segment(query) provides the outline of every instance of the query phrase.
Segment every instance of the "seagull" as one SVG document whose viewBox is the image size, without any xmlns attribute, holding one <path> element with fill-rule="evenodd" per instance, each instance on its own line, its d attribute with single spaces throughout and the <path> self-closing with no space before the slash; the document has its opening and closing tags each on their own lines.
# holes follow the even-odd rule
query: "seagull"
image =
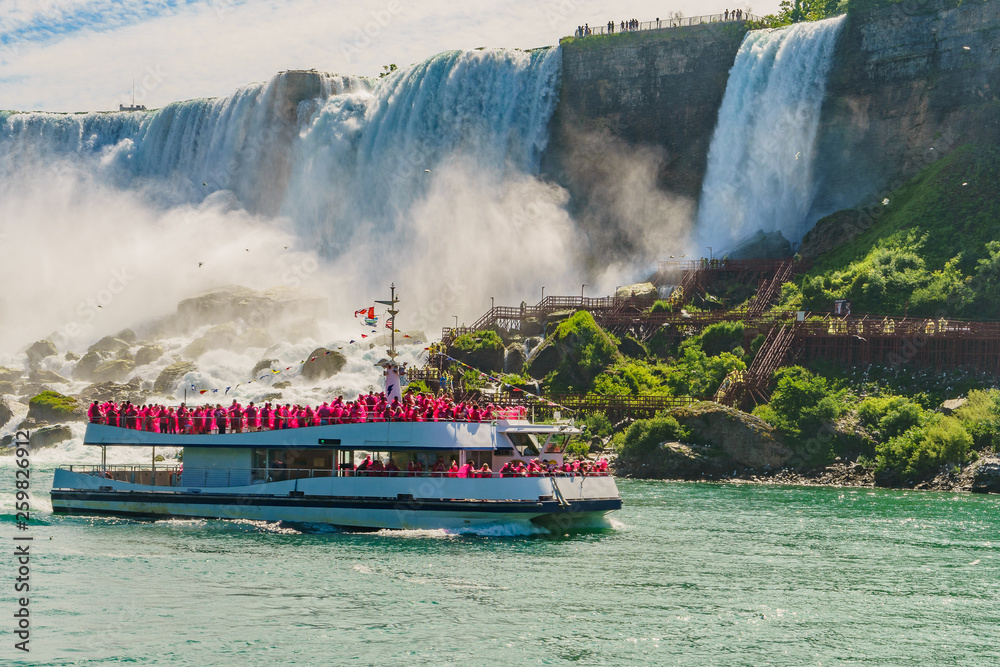
<svg viewBox="0 0 1000 667">
<path fill-rule="evenodd" d="M 207 182 L 203 182 L 203 186 L 206 186 L 207 188 L 208 184 Z"/>
<path fill-rule="evenodd" d="M 284 247 L 285 251 L 286 249 L 287 251 L 288 247 L 286 244 Z"/>
<path fill-rule="evenodd" d="M 431 170 L 429 169 L 425 169 L 424 172 L 426 173 L 430 173 Z"/>
<path fill-rule="evenodd" d="M 201 268 L 203 266 L 204 262 L 198 262 L 198 267 Z"/>
<path fill-rule="evenodd" d="M 244 249 L 247 251 L 245 252 L 249 252 L 249 248 Z"/>
</svg>

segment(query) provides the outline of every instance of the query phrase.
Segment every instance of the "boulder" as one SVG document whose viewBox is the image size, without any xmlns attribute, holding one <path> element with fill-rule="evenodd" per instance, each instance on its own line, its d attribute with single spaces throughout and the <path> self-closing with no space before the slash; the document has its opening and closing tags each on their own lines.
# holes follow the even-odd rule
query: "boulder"
<svg viewBox="0 0 1000 667">
<path fill-rule="evenodd" d="M 656 298 L 658 294 L 656 286 L 649 282 L 643 282 L 616 288 L 615 296 L 619 298 L 638 297 Z"/>
<path fill-rule="evenodd" d="M 115 358 L 119 360 L 126 360 L 134 363 L 135 357 L 129 348 L 122 348 L 115 354 Z"/>
<path fill-rule="evenodd" d="M 721 474 L 726 470 L 726 465 L 721 456 L 710 447 L 702 445 L 692 445 L 675 442 L 665 442 L 659 444 L 653 453 L 641 457 L 619 456 L 613 461 L 614 473 L 621 476 L 645 479 L 694 479 Z"/>
<path fill-rule="evenodd" d="M 67 351 L 64 356 L 65 361 L 79 361 L 81 357 L 80 355 L 72 351 Z"/>
<path fill-rule="evenodd" d="M 275 382 L 272 386 L 273 389 L 284 389 L 290 387 L 291 383 L 287 381 L 278 381 L 280 382 Z"/>
<path fill-rule="evenodd" d="M 302 365 L 301 376 L 306 379 L 312 381 L 326 379 L 340 372 L 346 363 L 346 357 L 338 351 L 330 351 L 325 348 L 321 347 L 313 351 Z"/>
<path fill-rule="evenodd" d="M 957 399 L 944 400 L 939 409 L 943 414 L 950 415 L 962 407 L 968 402 L 968 398 L 957 398 Z"/>
<path fill-rule="evenodd" d="M 771 426 L 758 417 L 712 402 L 701 402 L 675 409 L 669 413 L 684 427 L 690 430 L 693 441 L 709 446 L 722 457 L 726 467 L 739 466 L 753 469 L 780 468 L 791 458 L 793 452 L 782 443 L 780 434 Z"/>
<path fill-rule="evenodd" d="M 136 352 L 134 361 L 137 367 L 152 363 L 160 358 L 164 354 L 165 350 L 164 346 L 157 344 L 149 344 L 142 347 Z"/>
<path fill-rule="evenodd" d="M 129 382 L 122 384 L 110 381 L 95 383 L 85 388 L 79 395 L 79 400 L 87 406 L 94 401 L 102 402 L 109 401 L 121 404 L 129 401 L 140 406 L 147 402 L 147 393 L 140 378 L 134 377 Z"/>
<path fill-rule="evenodd" d="M 252 327 L 239 334 L 232 343 L 232 350 L 239 352 L 243 352 L 249 348 L 266 348 L 274 344 L 274 339 L 268 331 L 262 328 L 256 327 Z"/>
<path fill-rule="evenodd" d="M 72 373 L 73 379 L 83 381 L 94 381 L 93 373 L 97 367 L 105 361 L 111 358 L 110 353 L 95 351 L 90 351 L 79 360 L 74 368 Z"/>
<path fill-rule="evenodd" d="M 17 386 L 12 382 L 0 381 L 0 395 L 11 395 L 17 393 Z"/>
<path fill-rule="evenodd" d="M 62 442 L 67 441 L 73 438 L 72 431 L 70 427 L 63 424 L 43 427 L 30 432 L 29 441 L 29 446 L 32 451 L 54 446 Z"/>
<path fill-rule="evenodd" d="M 88 352 L 105 352 L 115 356 L 122 348 L 128 349 L 129 345 L 127 342 L 114 336 L 105 336 L 88 348 Z"/>
<path fill-rule="evenodd" d="M 278 363 L 278 359 L 262 359 L 252 368 L 251 374 L 254 380 L 258 379 L 262 371 L 271 369 L 273 365 Z"/>
<path fill-rule="evenodd" d="M 649 352 L 642 343 L 629 334 L 624 337 L 618 347 L 618 349 L 624 356 L 637 359 L 644 360 L 649 357 Z"/>
<path fill-rule="evenodd" d="M 984 457 L 979 460 L 975 470 L 972 482 L 971 489 L 972 493 L 1000 493 L 1000 457 L 992 456 L 994 457 Z"/>
<path fill-rule="evenodd" d="M 0 382 L 16 382 L 24 375 L 23 370 L 4 367 L 0 367 Z"/>
<path fill-rule="evenodd" d="M 114 335 L 114 337 L 127 343 L 130 345 L 135 345 L 138 339 L 136 333 L 131 329 L 127 328 L 120 331 Z"/>
<path fill-rule="evenodd" d="M 57 350 L 54 344 L 48 340 L 40 340 L 30 346 L 26 351 L 29 363 L 33 365 L 50 356 L 57 354 Z"/>
<path fill-rule="evenodd" d="M 34 369 L 29 372 L 28 378 L 28 382 L 43 383 L 65 384 L 70 382 L 70 380 L 53 371 L 38 369 Z"/>
<path fill-rule="evenodd" d="M 26 420 L 29 424 L 57 424 L 76 421 L 86 421 L 86 407 L 75 398 L 49 390 L 34 396 L 30 399 L 28 414 Z"/>
<path fill-rule="evenodd" d="M 197 367 L 193 363 L 186 361 L 178 361 L 168 366 L 162 370 L 154 383 L 153 389 L 155 393 L 167 395 L 173 395 L 177 388 L 178 383 L 182 380 L 187 373 L 196 371 Z"/>
<path fill-rule="evenodd" d="M 526 358 L 522 344 L 512 343 L 506 349 L 503 371 L 506 373 L 521 374 L 524 369 Z"/>
<path fill-rule="evenodd" d="M 0 429 L 7 425 L 13 417 L 14 413 L 6 401 L 0 400 Z"/>
<path fill-rule="evenodd" d="M 212 289 L 180 302 L 175 315 L 160 322 L 160 333 L 166 335 L 187 332 L 206 324 L 218 324 L 242 320 L 253 327 L 263 327 L 272 322 L 291 317 L 325 316 L 328 310 L 326 298 L 300 289 L 280 287 L 259 292 L 240 286 L 229 285 Z"/>
<path fill-rule="evenodd" d="M 521 321 L 521 325 L 520 330 L 522 335 L 526 337 L 540 336 L 544 335 L 545 330 L 545 326 L 543 321 L 536 317 L 527 317 Z"/>
<path fill-rule="evenodd" d="M 209 339 L 205 337 L 201 337 L 194 340 L 190 343 L 181 351 L 181 355 L 187 359 L 196 360 L 211 349 L 214 349 L 213 345 Z"/>
<path fill-rule="evenodd" d="M 93 381 L 98 382 L 112 381 L 113 382 L 121 382 L 128 378 L 129 374 L 135 369 L 135 362 L 125 359 L 113 359 L 101 363 L 94 371 L 92 375 Z"/>
</svg>

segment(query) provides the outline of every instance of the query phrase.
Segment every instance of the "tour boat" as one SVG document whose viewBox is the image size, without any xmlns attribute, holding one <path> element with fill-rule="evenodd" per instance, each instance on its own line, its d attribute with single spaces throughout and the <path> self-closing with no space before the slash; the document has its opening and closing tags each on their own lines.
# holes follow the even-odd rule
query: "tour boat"
<svg viewBox="0 0 1000 667">
<path fill-rule="evenodd" d="M 538 459 L 552 467 L 562 466 L 565 443 L 581 431 L 567 424 L 536 424 L 522 418 L 502 418 L 479 422 L 449 421 L 391 421 L 329 424 L 277 430 L 213 434 L 156 433 L 97 423 L 88 424 L 84 444 L 102 447 L 101 466 L 63 466 L 55 471 L 51 499 L 54 513 L 103 514 L 145 517 L 227 518 L 332 525 L 348 529 L 442 529 L 460 531 L 497 524 L 532 523 L 559 529 L 598 525 L 604 514 L 621 508 L 621 499 L 613 476 L 565 473 L 518 476 L 459 477 L 429 471 L 438 460 L 500 471 L 507 462 Z M 107 466 L 107 447 L 151 447 L 154 462 L 147 466 Z M 405 369 L 396 363 L 394 337 L 388 360 L 382 360 L 387 396 L 397 395 Z M 158 464 L 155 459 L 156 447 L 183 448 L 181 465 Z M 369 457 L 392 463 L 399 471 L 357 471 L 357 464 Z M 390 308 L 398 302 L 393 291 Z"/>
</svg>

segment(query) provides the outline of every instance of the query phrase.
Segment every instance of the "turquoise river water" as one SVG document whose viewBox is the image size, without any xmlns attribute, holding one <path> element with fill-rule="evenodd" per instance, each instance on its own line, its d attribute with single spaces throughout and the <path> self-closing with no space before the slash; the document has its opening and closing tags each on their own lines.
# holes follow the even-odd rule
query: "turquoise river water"
<svg viewBox="0 0 1000 667">
<path fill-rule="evenodd" d="M 47 498 L 52 469 L 32 470 L 35 518 L 27 531 L 15 531 L 13 503 L 14 469 L 8 458 L 0 467 L 3 514 L 0 613 L 0 663 L 60 665 L 153 664 L 214 665 L 518 664 L 683 665 L 1000 665 L 1000 497 L 882 490 L 620 481 L 625 506 L 604 529 L 569 535 L 520 534 L 510 527 L 475 535 L 449 535 L 433 531 L 352 534 L 250 522 L 169 520 L 153 522 L 51 515 Z M 15 650 L 14 535 L 30 535 L 30 654 Z"/>
</svg>

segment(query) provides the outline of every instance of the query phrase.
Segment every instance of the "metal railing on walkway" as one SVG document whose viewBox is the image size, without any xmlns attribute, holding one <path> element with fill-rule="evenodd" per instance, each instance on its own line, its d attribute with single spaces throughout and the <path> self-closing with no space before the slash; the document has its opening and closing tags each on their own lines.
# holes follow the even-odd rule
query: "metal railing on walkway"
<svg viewBox="0 0 1000 667">
<path fill-rule="evenodd" d="M 574 37 L 584 37 L 602 35 L 611 35 L 644 31 L 661 30 L 696 26 L 700 25 L 726 23 L 740 23 L 764 26 L 764 17 L 748 14 L 744 14 L 738 19 L 722 14 L 707 15 L 688 17 L 659 18 L 651 21 L 640 21 L 636 27 L 628 27 L 628 21 L 625 21 L 626 28 L 622 29 L 620 20 L 614 22 L 613 30 L 609 30 L 608 23 L 595 26 L 579 26 Z M 580 28 L 584 28 L 587 34 L 580 34 Z"/>
</svg>

